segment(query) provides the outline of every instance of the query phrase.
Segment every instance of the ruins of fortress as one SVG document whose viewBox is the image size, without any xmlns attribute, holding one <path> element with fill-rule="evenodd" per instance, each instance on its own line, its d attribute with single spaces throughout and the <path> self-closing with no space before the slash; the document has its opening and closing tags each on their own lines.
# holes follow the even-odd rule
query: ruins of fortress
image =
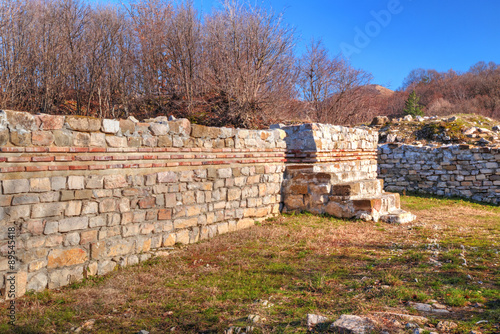
<svg viewBox="0 0 500 334">
<path fill-rule="evenodd" d="M 164 116 L 148 121 L 99 119 L 75 116 L 34 115 L 22 112 L 0 111 L 0 252 L 0 288 L 5 290 L 7 274 L 15 276 L 17 297 L 29 290 L 41 291 L 46 288 L 57 288 L 93 275 L 103 275 L 120 266 L 134 265 L 177 244 L 187 244 L 251 226 L 256 222 L 283 212 L 304 211 L 329 214 L 338 217 L 402 223 L 411 221 L 416 217 L 400 209 L 399 194 L 384 192 L 383 180 L 377 179 L 377 154 L 378 134 L 376 130 L 310 123 L 294 126 L 277 126 L 268 130 L 252 130 L 208 127 L 192 124 L 186 119 L 168 120 Z M 388 159 L 399 157 L 399 152 L 382 149 L 385 159 L 380 168 L 394 170 Z M 15 240 L 15 267 L 11 267 L 8 255 L 10 240 Z M 399 175 L 385 178 L 401 187 L 406 185 Z M 493 193 L 499 196 L 499 183 L 492 179 Z M 491 155 L 498 163 L 500 156 L 497 152 Z M 490 175 L 499 176 L 498 169 Z"/>
</svg>

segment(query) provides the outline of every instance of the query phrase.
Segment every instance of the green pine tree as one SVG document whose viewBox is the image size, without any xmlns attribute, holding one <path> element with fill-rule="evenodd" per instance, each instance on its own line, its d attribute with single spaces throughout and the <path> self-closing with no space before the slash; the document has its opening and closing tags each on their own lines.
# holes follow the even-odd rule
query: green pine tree
<svg viewBox="0 0 500 334">
<path fill-rule="evenodd" d="M 422 116 L 424 115 L 423 108 L 424 107 L 419 104 L 419 99 L 420 99 L 416 94 L 414 90 L 411 93 L 405 103 L 405 107 L 403 111 L 404 111 L 405 115 L 410 115 L 414 117 L 418 116 Z"/>
</svg>

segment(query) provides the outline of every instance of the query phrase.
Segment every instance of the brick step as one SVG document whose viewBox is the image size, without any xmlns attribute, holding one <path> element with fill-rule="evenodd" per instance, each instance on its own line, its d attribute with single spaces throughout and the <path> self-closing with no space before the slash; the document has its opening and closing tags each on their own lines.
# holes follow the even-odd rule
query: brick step
<svg viewBox="0 0 500 334">
<path fill-rule="evenodd" d="M 371 215 L 381 215 L 386 214 L 395 210 L 400 209 L 400 199 L 399 194 L 395 193 L 384 193 L 376 195 L 359 199 L 353 199 L 352 202 L 353 208 L 355 212 L 365 212 Z"/>
<path fill-rule="evenodd" d="M 367 180 L 364 180 L 331 185 L 331 195 L 339 198 L 337 199 L 362 199 L 368 196 L 375 196 L 381 194 L 383 191 L 383 180 L 379 179 L 371 179 Z"/>
<path fill-rule="evenodd" d="M 416 216 L 409 212 L 404 211 L 404 210 L 399 209 L 393 211 L 388 214 L 380 216 L 380 220 L 387 223 L 398 224 L 403 224 L 411 222 L 415 220 Z"/>
</svg>

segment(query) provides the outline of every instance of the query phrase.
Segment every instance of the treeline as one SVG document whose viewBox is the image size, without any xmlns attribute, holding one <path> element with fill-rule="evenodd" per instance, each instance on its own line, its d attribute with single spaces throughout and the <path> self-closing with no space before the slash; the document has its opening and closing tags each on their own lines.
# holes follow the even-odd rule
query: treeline
<svg viewBox="0 0 500 334">
<path fill-rule="evenodd" d="M 468 71 L 461 73 L 450 70 L 446 72 L 439 72 L 435 70 L 416 69 L 411 71 L 404 81 L 401 89 L 383 101 L 379 101 L 381 112 L 390 115 L 400 115 L 406 99 L 413 90 L 419 98 L 419 103 L 424 107 L 423 111 L 427 115 L 446 115 L 460 113 L 471 113 L 493 118 L 500 119 L 500 65 L 493 62 L 488 63 L 481 61 L 470 67 Z"/>
<path fill-rule="evenodd" d="M 298 57 L 294 51 L 297 40 L 295 30 L 283 22 L 282 15 L 243 3 L 228 0 L 210 14 L 201 15 L 190 1 L 141 0 L 128 6 L 92 6 L 81 0 L 0 0 L 0 108 L 29 111 L 34 113 L 73 114 L 110 118 L 134 116 L 140 119 L 171 114 L 204 124 L 246 127 L 257 127 L 277 121 L 295 119 L 344 124 L 358 122 L 366 115 L 367 100 L 359 89 L 371 80 L 371 75 L 361 70 L 355 69 L 340 55 L 331 57 L 320 42 L 311 42 L 305 54 Z"/>
</svg>

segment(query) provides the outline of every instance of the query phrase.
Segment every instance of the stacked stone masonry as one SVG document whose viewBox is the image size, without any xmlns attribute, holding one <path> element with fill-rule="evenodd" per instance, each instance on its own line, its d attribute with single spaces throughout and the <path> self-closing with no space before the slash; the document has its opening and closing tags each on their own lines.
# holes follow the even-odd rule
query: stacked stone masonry
<svg viewBox="0 0 500 334">
<path fill-rule="evenodd" d="M 400 192 L 407 191 L 449 196 L 456 196 L 468 198 L 478 201 L 496 204 L 500 204 L 500 148 L 482 147 L 475 147 L 467 145 L 454 145 L 438 147 L 418 146 L 395 144 L 379 145 L 378 152 L 378 161 L 379 175 L 384 181 L 386 190 Z"/>
<path fill-rule="evenodd" d="M 336 183 L 363 181 L 376 178 L 376 155 L 377 135 L 375 131 L 315 124 L 260 130 L 214 128 L 192 124 L 186 119 L 168 121 L 164 116 L 141 123 L 134 119 L 116 120 L 69 116 L 35 115 L 12 111 L 0 111 L 0 288 L 5 298 L 6 277 L 15 275 L 17 297 L 29 290 L 41 291 L 46 288 L 57 288 L 93 275 L 103 275 L 120 266 L 133 265 L 177 244 L 187 244 L 251 226 L 257 221 L 276 215 L 285 207 L 284 177 L 288 169 L 297 170 L 309 169 L 309 173 L 328 173 Z M 15 267 L 7 256 L 15 239 Z M 308 210 L 306 206 L 294 210 Z"/>
<path fill-rule="evenodd" d="M 293 160 L 296 164 L 288 165 L 285 171 L 283 186 L 284 211 L 294 212 L 306 211 L 320 214 L 325 213 L 338 217 L 347 218 L 358 218 L 377 221 L 381 220 L 393 223 L 406 223 L 414 220 L 415 216 L 400 209 L 399 194 L 387 193 L 383 191 L 383 181 L 377 179 L 377 160 L 376 152 L 378 140 L 378 132 L 359 128 L 349 128 L 337 126 L 320 124 L 304 124 L 300 126 L 282 127 L 286 134 L 287 149 L 302 157 L 303 161 Z"/>
</svg>

